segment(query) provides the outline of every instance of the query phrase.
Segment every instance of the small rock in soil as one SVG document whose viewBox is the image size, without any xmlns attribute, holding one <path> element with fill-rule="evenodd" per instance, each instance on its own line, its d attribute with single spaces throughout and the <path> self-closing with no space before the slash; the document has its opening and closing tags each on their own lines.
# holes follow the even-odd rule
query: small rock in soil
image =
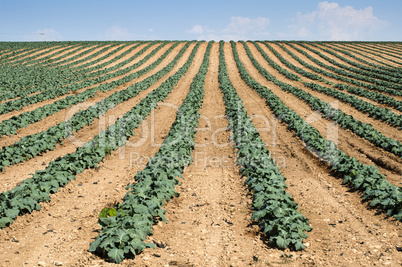
<svg viewBox="0 0 402 267">
<path fill-rule="evenodd" d="M 54 262 L 55 266 L 62 266 L 63 264 L 63 263 L 59 261 L 56 261 Z"/>
<path fill-rule="evenodd" d="M 165 244 L 162 242 L 159 243 L 154 240 L 153 243 L 159 248 L 166 248 L 167 244 Z"/>
<path fill-rule="evenodd" d="M 45 267 L 46 266 L 46 262 L 42 261 L 40 261 L 39 263 L 38 261 L 38 266 Z"/>
</svg>

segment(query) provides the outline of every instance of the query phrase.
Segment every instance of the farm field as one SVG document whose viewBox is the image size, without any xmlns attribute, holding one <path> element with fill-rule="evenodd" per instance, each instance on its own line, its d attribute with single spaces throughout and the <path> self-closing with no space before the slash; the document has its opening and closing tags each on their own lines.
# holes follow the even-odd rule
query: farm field
<svg viewBox="0 0 402 267">
<path fill-rule="evenodd" d="M 297 266 L 308 265 L 347 266 L 402 266 L 402 45 L 397 42 L 317 42 L 249 41 L 245 42 L 147 41 L 106 42 L 64 42 L 0 43 L 0 266 L 115 266 L 114 261 L 126 266 Z"/>
</svg>

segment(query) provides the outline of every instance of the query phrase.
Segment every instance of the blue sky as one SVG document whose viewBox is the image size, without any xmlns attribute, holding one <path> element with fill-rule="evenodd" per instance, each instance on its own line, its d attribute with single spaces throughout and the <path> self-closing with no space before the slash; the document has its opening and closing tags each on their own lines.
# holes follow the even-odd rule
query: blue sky
<svg viewBox="0 0 402 267">
<path fill-rule="evenodd" d="M 46 33 L 43 38 L 47 41 L 92 40 L 241 40 L 343 40 L 386 41 L 402 41 L 402 21 L 401 16 L 402 0 L 365 0 L 345 1 L 341 0 L 327 1 L 284 0 L 280 1 L 256 0 L 243 1 L 235 0 L 202 0 L 139 1 L 131 0 L 71 0 L 67 1 L 55 0 L 0 0 L 0 41 L 41 41 L 40 32 Z"/>
</svg>

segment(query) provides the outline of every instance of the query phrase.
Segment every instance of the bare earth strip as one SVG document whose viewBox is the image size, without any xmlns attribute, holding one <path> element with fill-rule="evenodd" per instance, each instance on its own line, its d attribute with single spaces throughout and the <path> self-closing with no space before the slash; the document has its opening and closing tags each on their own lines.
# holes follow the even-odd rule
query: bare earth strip
<svg viewBox="0 0 402 267">
<path fill-rule="evenodd" d="M 334 83 L 338 83 L 339 82 L 337 79 L 328 77 L 321 74 L 312 70 L 307 67 L 304 66 L 296 60 L 279 46 L 273 43 L 270 43 L 271 46 L 287 60 L 297 67 L 302 68 L 309 72 L 316 74 Z M 291 52 L 303 61 L 317 68 L 321 68 L 320 66 L 315 63 L 311 61 L 304 55 L 299 53 L 293 48 L 284 43 L 281 44 L 285 47 Z M 263 49 L 271 58 L 276 56 L 270 51 L 270 50 L 263 45 L 260 45 Z M 344 83 L 350 85 L 352 85 L 348 83 Z"/>
<path fill-rule="evenodd" d="M 297 61 L 290 56 L 278 46 L 274 46 L 274 44 L 269 44 L 274 47 L 276 51 L 280 53 L 286 60 L 292 64 L 297 67 L 302 68 L 311 73 L 318 74 L 311 70 L 304 67 Z M 269 65 L 266 61 L 252 43 L 247 43 L 254 56 L 258 61 L 261 65 L 262 63 L 265 67 Z M 369 99 L 355 95 L 354 96 L 367 102 L 380 107 L 389 109 L 398 115 L 402 115 L 402 112 L 391 107 L 387 105 L 378 103 L 370 99 Z M 297 75 L 302 78 L 303 82 L 315 83 L 325 87 L 329 87 L 335 89 L 337 89 L 332 87 L 334 86 L 329 85 L 324 82 L 322 82 L 305 77 L 293 70 L 287 69 L 290 72 Z M 274 59 L 277 57 L 265 46 L 260 43 L 260 47 L 272 58 L 270 59 Z M 280 63 L 276 63 L 282 67 L 282 68 L 286 69 L 283 63 L 279 62 Z M 339 82 L 337 80 L 325 77 L 327 79 L 331 81 Z M 276 73 L 280 78 L 281 74 L 274 69 L 272 69 Z M 344 90 L 343 93 L 353 95 Z M 241 44 L 237 45 L 241 47 Z M 301 83 L 297 83 L 301 86 Z M 303 87 L 309 90 L 311 90 L 307 88 Z M 264 68 L 267 69 L 267 67 Z"/>
<path fill-rule="evenodd" d="M 352 116 L 357 119 L 365 123 L 372 124 L 375 129 L 382 132 L 385 135 L 389 137 L 397 140 L 402 142 L 402 138 L 396 128 L 390 126 L 386 123 L 382 121 L 374 119 L 368 115 L 359 111 L 348 104 L 340 101 L 335 98 L 319 92 L 312 90 L 304 85 L 302 82 L 291 80 L 287 78 L 281 74 L 276 70 L 270 66 L 260 54 L 256 49 L 252 49 L 253 55 L 262 66 L 271 74 L 275 76 L 278 80 L 299 88 L 307 92 L 325 102 L 330 103 L 336 104 L 338 109 L 342 110 L 345 113 Z M 250 63 L 250 66 L 253 66 L 247 55 L 242 44 L 238 44 L 237 48 L 243 62 L 245 60 Z M 253 67 L 253 73 L 257 73 L 259 71 Z"/>
<path fill-rule="evenodd" d="M 91 46 L 87 46 L 85 47 L 76 47 L 72 49 L 67 49 L 58 53 L 57 52 L 58 51 L 53 51 L 52 53 L 48 55 L 44 55 L 37 58 L 42 58 L 50 55 L 56 53 L 58 54 L 56 54 L 50 57 L 46 61 L 45 59 L 40 61 L 41 62 L 35 62 L 31 64 L 27 64 L 27 66 L 33 66 L 37 64 L 44 64 L 48 63 L 48 60 L 52 60 L 52 63 L 56 63 L 59 61 L 66 60 L 64 59 L 70 58 L 75 55 L 86 51 L 92 48 Z M 65 54 L 71 53 L 72 51 L 72 54 L 68 55 Z"/>
<path fill-rule="evenodd" d="M 120 201 L 126 192 L 125 187 L 128 183 L 132 183 L 136 172 L 145 166 L 134 164 L 130 165 L 130 155 L 152 156 L 159 148 L 152 144 L 162 142 L 175 118 L 176 109 L 171 106 L 179 106 L 188 92 L 190 84 L 198 71 L 207 45 L 203 44 L 197 53 L 198 60 L 194 61 L 186 75 L 182 78 L 164 103 L 160 103 L 153 116 L 150 115 L 142 125 L 147 128 L 156 123 L 153 140 L 149 134 L 142 145 L 136 146 L 135 136 L 131 140 L 133 145 L 127 145 L 106 158 L 97 169 L 88 170 L 78 175 L 76 179 L 53 195 L 50 203 L 45 203 L 41 211 L 18 218 L 11 227 L 4 229 L 0 232 L 0 245 L 3 249 L 0 265 L 20 266 L 26 263 L 30 266 L 35 266 L 41 261 L 46 261 L 49 265 L 55 260 L 63 262 L 63 266 L 92 266 L 97 262 L 103 262 L 103 260 L 93 261 L 95 257 L 87 251 L 91 242 L 100 228 L 97 224 L 97 219 L 100 211 L 106 206 L 112 204 L 116 201 Z M 135 130 L 136 135 L 141 136 L 144 129 Z M 129 261 L 128 266 L 132 265 L 135 261 Z M 12 240 L 18 240 L 17 244 Z M 19 256 L 15 257 L 16 252 Z"/>
<path fill-rule="evenodd" d="M 164 76 L 157 82 L 134 98 L 119 104 L 114 108 L 106 112 L 104 116 L 99 119 L 95 119 L 93 123 L 74 134 L 73 138 L 65 140 L 63 144 L 59 144 L 53 151 L 49 151 L 40 156 L 19 164 L 8 167 L 0 174 L 0 178 L 2 182 L 0 186 L 0 191 L 4 191 L 12 189 L 16 184 L 22 180 L 21 177 L 26 177 L 35 170 L 39 169 L 43 169 L 47 166 L 49 162 L 55 159 L 68 153 L 74 152 L 77 146 L 81 146 L 83 142 L 89 141 L 102 130 L 105 130 L 110 118 L 116 118 L 129 110 L 150 92 L 156 88 L 182 65 L 188 57 L 191 51 L 188 49 L 179 63 L 173 70 Z M 148 73 L 126 84 L 120 86 L 111 92 L 101 93 L 93 99 L 82 104 L 74 106 L 70 108 L 57 113 L 46 119 L 22 129 L 20 135 L 8 137 L 6 145 L 9 145 L 20 139 L 22 134 L 29 135 L 45 130 L 54 125 L 68 119 L 81 109 L 91 106 L 117 91 L 123 90 L 135 83 L 143 80 L 155 73 L 171 62 L 172 59 L 176 56 L 178 51 L 172 53 L 163 61 L 161 65 Z"/>
<path fill-rule="evenodd" d="M 362 49 L 359 49 L 358 47 L 345 44 L 330 44 L 333 46 L 343 49 L 347 49 L 347 51 L 352 52 L 363 54 L 365 57 L 364 59 L 368 61 L 373 63 L 382 65 L 388 67 L 396 67 L 394 63 L 387 60 L 371 53 Z"/>
<path fill-rule="evenodd" d="M 255 119 L 255 123 L 264 141 L 276 159 L 278 166 L 282 166 L 281 171 L 287 179 L 288 191 L 299 205 L 302 212 L 309 219 L 313 229 L 306 241 L 309 245 L 306 251 L 298 252 L 291 252 L 293 265 L 329 265 L 344 266 L 369 265 L 385 263 L 399 265 L 402 261 L 402 257 L 396 249 L 400 244 L 402 233 L 400 229 L 401 223 L 390 218 L 386 220 L 383 214 L 377 215 L 375 210 L 368 209 L 368 205 L 361 202 L 361 198 L 359 192 L 351 192 L 349 188 L 342 185 L 342 181 L 330 175 L 328 167 L 307 151 L 303 143 L 276 120 L 265 103 L 254 90 L 250 88 L 241 80 L 232 55 L 230 44 L 225 44 L 225 54 L 230 78 L 243 101 L 249 116 L 256 114 L 265 119 Z M 261 257 L 265 263 L 276 264 L 268 256 L 277 255 L 273 258 L 279 260 L 279 255 L 274 252 Z M 301 105 L 297 101 L 289 107 L 294 108 Z M 260 83 L 263 79 L 257 79 Z"/>
<path fill-rule="evenodd" d="M 273 91 L 287 106 L 291 108 L 319 131 L 321 135 L 339 144 L 340 149 L 344 150 L 346 154 L 353 156 L 363 163 L 373 165 L 379 167 L 381 172 L 386 175 L 388 180 L 396 185 L 401 185 L 401 168 L 402 160 L 398 157 L 391 153 L 383 150 L 379 148 L 348 130 L 344 130 L 339 126 L 334 125 L 333 121 L 324 119 L 318 114 L 313 111 L 307 104 L 290 93 L 286 93 L 273 83 L 266 80 L 251 63 L 243 48 L 239 50 L 239 55 L 243 63 L 250 74 L 254 78 L 259 82 Z M 342 103 L 335 100 L 332 104 L 336 105 L 342 110 L 350 111 L 352 116 L 360 120 L 364 118 L 369 119 L 366 115 L 359 112 Z M 384 125 L 378 129 L 385 135 L 400 140 L 397 129 Z M 269 69 L 269 71 L 279 79 L 292 85 L 298 86 L 304 90 L 309 91 L 305 88 L 296 84 L 299 82 L 290 81 Z M 315 92 L 309 92 L 320 98 L 324 101 L 331 103 L 329 96 L 322 96 Z M 375 122 L 377 126 L 380 122 Z"/>
<path fill-rule="evenodd" d="M 206 77 L 205 92 L 202 109 L 200 111 L 201 116 L 195 140 L 197 145 L 192 154 L 194 161 L 183 173 L 182 185 L 176 187 L 181 196 L 166 204 L 168 224 L 160 223 L 155 227 L 154 234 L 149 241 L 166 244 L 166 248 L 160 247 L 155 250 L 148 250 L 141 254 L 135 262 L 140 266 L 162 266 L 168 264 L 172 266 L 243 266 L 253 264 L 253 255 L 264 254 L 268 251 L 263 243 L 256 235 L 256 226 L 249 226 L 251 215 L 250 208 L 251 200 L 244 185 L 244 180 L 235 166 L 233 145 L 229 142 L 228 123 L 225 117 L 225 108 L 218 80 L 218 68 L 219 64 L 218 51 L 219 44 L 215 43 L 212 48 L 209 69 Z"/>
<path fill-rule="evenodd" d="M 326 71 L 333 73 L 333 72 L 327 69 L 325 69 L 319 66 L 308 58 L 291 47 L 284 44 L 291 52 L 304 61 L 313 66 Z M 342 81 L 340 81 L 336 79 L 328 78 L 329 77 L 322 75 L 324 74 L 315 73 L 317 74 L 324 77 L 326 79 L 335 83 L 339 83 L 339 82 L 343 84 L 348 84 L 354 87 L 356 87 L 356 85 L 352 84 Z M 394 97 L 397 100 L 402 100 L 402 97 L 400 96 L 396 96 L 390 95 L 386 93 L 380 92 L 385 95 Z M 363 82 L 366 83 L 368 82 Z"/>
<path fill-rule="evenodd" d="M 110 61 L 112 62 L 108 65 L 110 69 L 112 66 L 116 66 L 117 62 L 113 62 L 113 58 L 123 53 L 128 50 L 131 46 L 124 48 L 117 52 L 116 54 L 109 57 L 87 68 L 101 64 L 103 62 Z M 151 52 L 154 49 L 149 49 L 137 58 L 133 60 L 131 64 L 135 64 Z M 142 45 L 131 51 L 128 55 L 124 56 L 127 58 L 132 56 L 143 48 L 143 46 Z M 1 104 L 9 102 L 20 98 L 21 97 L 16 97 L 16 98 L 8 100 L 2 101 L 0 102 Z M 83 91 L 89 88 L 91 88 L 98 85 L 95 85 L 88 87 L 75 91 L 78 93 Z M 33 93 L 26 96 L 24 97 L 27 97 L 41 93 L 42 92 L 35 92 L 37 93 Z M 94 77 L 90 78 L 92 79 L 105 75 L 106 74 L 102 74 L 102 75 Z M 54 99 L 59 99 L 63 98 L 69 94 L 65 94 L 67 95 Z M 83 81 L 78 80 L 73 83 L 78 83 Z M 149 60 L 148 63 L 144 63 L 150 65 L 151 64 Z M 1 118 L 6 115 L 0 115 L 0 119 Z M 134 70 L 131 70 L 135 72 L 138 68 Z M 40 105 L 40 103 L 44 103 L 45 102 L 41 102 L 37 104 Z M 29 107 L 25 107 L 22 109 L 26 109 Z M 46 101 L 52 101 L 52 99 L 48 100 Z M 87 62 L 83 62 L 84 65 Z M 94 72 L 98 70 L 96 70 L 91 71 Z M 102 83 L 109 82 L 107 81 L 106 81 Z M 36 86 L 41 86 L 40 84 Z M 102 69 L 106 69 L 105 67 Z M 92 72 L 88 72 L 86 73 L 90 73 Z M 117 77 L 121 77 L 123 76 L 119 76 Z M 115 70 L 116 71 L 111 71 L 113 72 L 117 71 Z M 112 81 L 112 79 L 109 80 Z"/>
<path fill-rule="evenodd" d="M 317 60 L 318 60 L 329 66 L 339 69 L 341 69 L 341 68 L 325 60 L 318 55 L 311 51 L 297 44 L 294 44 L 294 46 L 306 52 L 311 56 Z M 333 71 L 323 67 L 319 66 L 318 67 L 328 72 L 330 72 L 334 74 L 348 78 L 352 78 L 351 77 L 339 74 Z M 373 83 L 365 81 L 362 80 L 362 82 L 370 84 L 374 84 Z M 297 54 L 295 55 L 299 56 L 300 54 L 299 52 L 295 51 Z M 308 63 L 310 64 L 313 62 L 309 59 Z M 352 79 L 359 80 L 359 78 L 358 78 L 354 78 Z M 346 71 L 353 74 L 352 72 L 345 70 Z"/>
<path fill-rule="evenodd" d="M 316 47 L 309 44 L 304 44 L 307 46 L 315 50 L 317 50 L 322 54 L 339 63 L 349 67 L 356 68 L 358 68 L 357 67 L 350 64 L 351 63 L 346 62 L 331 54 Z M 370 77 L 370 75 L 367 75 L 359 74 L 368 77 L 373 78 L 379 81 L 383 81 L 382 80 L 375 77 Z M 350 73 L 354 73 L 356 72 L 349 71 Z M 334 51 L 337 53 L 340 53 L 336 51 Z M 322 59 L 320 56 L 321 60 L 323 60 L 325 59 Z M 340 68 L 338 65 L 337 68 Z M 348 70 L 345 69 L 345 71 L 348 71 Z M 354 61 L 356 61 L 355 58 Z M 324 62 L 327 63 L 327 61 Z M 395 82 L 390 82 L 393 83 Z"/>
<path fill-rule="evenodd" d="M 137 68 L 134 69 L 129 72 L 122 75 L 117 76 L 106 81 L 87 87 L 78 90 L 72 93 L 67 94 L 56 98 L 50 99 L 27 106 L 23 107 L 20 111 L 14 111 L 1 115 L 0 116 L 0 121 L 6 120 L 12 117 L 20 114 L 24 112 L 28 112 L 45 105 L 50 104 L 56 101 L 64 98 L 68 96 L 68 95 L 77 94 L 86 90 L 100 85 L 101 84 L 107 83 L 121 79 L 121 78 L 137 71 L 146 67 L 156 61 L 169 47 L 169 45 L 161 49 L 152 57 L 146 62 Z M 137 63 L 152 51 L 154 49 L 150 49 L 138 57 L 134 61 L 133 59 L 133 64 Z M 133 50 L 130 56 L 132 56 L 136 53 Z M 179 49 L 180 44 L 175 50 Z"/>
<path fill-rule="evenodd" d="M 354 58 L 339 51 L 334 50 L 335 46 L 331 46 L 331 44 L 327 43 L 325 45 L 319 44 L 317 44 L 320 48 L 330 50 L 347 59 L 351 61 L 353 61 L 367 67 L 371 67 L 372 68 L 374 66 L 371 66 Z M 341 63 L 346 65 L 347 63 L 350 67 L 351 66 L 350 64 L 338 58 L 337 57 L 338 62 L 342 62 Z M 355 55 L 356 57 L 364 59 L 363 58 L 363 57 L 359 55 Z M 348 50 L 343 50 L 346 51 Z"/>
<path fill-rule="evenodd" d="M 54 59 L 55 60 L 51 63 L 57 63 L 60 61 L 71 59 L 73 57 L 84 52 L 86 53 L 78 58 L 69 61 L 69 63 L 70 63 L 74 62 L 83 58 L 87 57 L 96 52 L 106 47 L 110 46 L 111 45 L 106 45 L 104 46 L 98 46 L 93 50 L 89 52 L 87 52 L 85 51 L 87 51 L 97 46 L 90 46 L 86 48 L 79 50 L 71 54 L 64 57 L 60 57 L 64 55 L 62 54 L 57 57 L 53 57 Z"/>
<path fill-rule="evenodd" d="M 366 43 L 364 44 L 359 44 L 360 47 L 363 47 L 372 50 L 373 52 L 382 54 L 382 55 L 395 61 L 399 61 L 401 65 L 402 63 L 402 57 L 400 57 L 397 53 L 384 49 L 387 51 L 383 51 L 383 49 L 379 46 L 374 45 L 372 44 Z"/>
<path fill-rule="evenodd" d="M 375 47 L 386 50 L 391 53 L 394 53 L 395 55 L 402 54 L 402 51 L 393 45 L 392 44 L 380 43 L 378 43 L 369 46 L 373 47 L 373 46 L 374 45 L 374 47 Z"/>
<path fill-rule="evenodd" d="M 329 167 L 307 150 L 304 144 L 289 131 L 285 125 L 277 120 L 263 99 L 241 79 L 233 57 L 230 44 L 225 43 L 225 57 L 230 79 L 244 103 L 247 112 L 287 180 L 288 191 L 299 205 L 301 213 L 308 218 L 313 229 L 306 241 L 307 249 L 299 252 L 283 251 L 271 247 L 256 225 L 251 220 L 251 196 L 244 184 L 245 177 L 241 177 L 235 164 L 235 153 L 226 128 L 228 124 L 217 77 L 219 60 L 218 44 L 213 45 L 205 86 L 205 93 L 196 140 L 197 145 L 192 155 L 195 160 L 184 172 L 181 186 L 175 187 L 181 195 L 166 204 L 168 224 L 161 223 L 157 224 L 148 240 L 161 245 L 154 250 L 148 248 L 134 259 L 125 260 L 119 266 L 340 266 L 402 266 L 402 254 L 396 249 L 402 247 L 402 224 L 374 209 L 370 209 L 367 203 L 362 202 L 361 193 L 341 184 L 342 180 L 330 174 Z M 51 202 L 44 203 L 41 210 L 19 217 L 11 226 L 0 230 L 0 266 L 37 266 L 40 262 L 53 267 L 58 260 L 65 266 L 117 266 L 88 252 L 89 244 L 98 235 L 100 227 L 97 223 L 98 214 L 103 208 L 121 200 L 126 192 L 125 188 L 156 152 L 166 136 L 175 118 L 177 108 L 188 93 L 189 87 L 201 64 L 207 44 L 203 43 L 200 47 L 191 67 L 171 93 L 140 126 L 126 145 L 110 155 L 96 169 L 86 170 L 66 186 L 51 196 Z M 57 157 L 74 151 L 81 141 L 88 141 L 136 104 L 182 66 L 188 58 L 195 44 L 192 44 L 171 72 L 136 97 L 119 105 L 74 135 L 78 140 L 67 140 L 53 150 L 24 163 L 6 168 L 0 175 L 2 189 L 10 189 L 19 181 L 26 178 L 36 170 L 44 169 L 49 162 Z M 326 129 L 333 124 L 317 117 L 305 103 L 269 82 L 253 67 L 241 44 L 237 44 L 239 55 L 248 72 L 260 83 L 270 88 L 287 105 L 303 117 L 311 120 L 313 125 L 326 137 L 334 133 Z M 338 132 L 339 147 L 365 164 L 377 165 L 379 159 L 394 160 L 387 153 L 383 153 L 349 131 L 329 127 Z M 67 109 L 20 131 L 18 136 L 0 141 L 11 144 L 23 136 L 45 129 L 63 120 L 71 109 Z M 112 92 L 122 90 L 131 84 L 145 79 L 170 62 L 184 44 L 180 44 L 164 61 L 153 70 L 129 83 L 120 86 Z M 253 45 L 249 44 L 253 54 L 260 64 L 279 79 L 289 84 L 293 82 L 282 76 L 265 62 Z M 401 177 L 384 165 L 380 169 L 392 183 L 400 185 Z M 371 119 L 343 104 L 338 107 L 362 120 Z M 379 129 L 398 139 L 398 130 L 387 128 L 381 123 Z M 90 102 L 97 102 L 113 93 L 109 92 L 96 95 Z M 149 64 L 164 53 L 160 51 L 139 69 Z M 320 99 L 331 102 L 332 98 L 316 93 Z M 299 82 L 295 82 L 296 86 L 313 94 Z M 401 161 L 394 161 L 392 166 L 401 166 Z M 276 45 L 277 51 L 284 55 Z"/>
<path fill-rule="evenodd" d="M 91 58 L 89 62 L 92 62 L 104 56 L 113 51 L 114 53 L 109 57 L 107 58 L 111 59 L 114 57 L 115 57 L 121 53 L 122 53 L 123 49 L 121 47 L 124 45 L 119 45 L 111 47 L 109 49 L 95 57 Z M 82 62 L 75 64 L 74 63 L 74 67 L 78 67 L 84 64 L 88 64 L 88 60 Z M 102 61 L 101 61 L 86 67 L 88 68 L 93 67 L 97 65 L 101 64 Z M 124 49 L 128 49 L 132 47 L 134 45 L 131 45 L 124 47 Z M 98 49 L 97 49 L 93 52 L 96 53 Z M 77 61 L 83 59 L 81 58 L 79 59 L 77 59 Z M 64 64 L 60 65 L 63 66 Z M 103 48 L 102 46 L 101 49 Z M 88 56 L 87 54 L 86 56 Z"/>
<path fill-rule="evenodd" d="M 379 52 L 374 54 L 381 54 L 383 57 L 378 56 L 373 54 L 373 52 L 365 49 L 364 48 L 357 45 L 343 44 L 341 45 L 348 48 L 364 54 L 369 58 L 374 58 L 378 60 L 393 66 L 396 67 L 400 67 L 400 65 L 396 63 L 389 60 L 386 56 Z"/>
<path fill-rule="evenodd" d="M 389 67 L 391 67 L 386 65 L 383 58 L 377 57 L 373 55 L 369 55 L 369 54 L 352 46 L 347 46 L 343 44 L 334 43 L 330 43 L 329 46 L 344 50 L 353 54 L 358 57 L 362 57 L 365 60 L 372 63 L 377 64 L 381 66 Z"/>
<path fill-rule="evenodd" d="M 85 47 L 77 46 L 79 47 L 74 46 L 76 47 L 70 47 L 72 48 L 66 47 L 62 47 L 58 49 L 52 51 L 48 53 L 46 53 L 35 58 L 35 60 L 38 60 L 43 59 L 43 58 L 58 52 L 59 51 L 63 50 L 67 48 L 68 49 L 64 51 L 59 54 L 64 54 L 69 52 L 84 49 L 88 49 Z M 58 54 L 53 57 L 57 57 L 60 55 Z"/>
<path fill-rule="evenodd" d="M 16 59 L 19 60 L 34 56 L 38 54 L 42 53 L 54 48 L 59 47 L 58 49 L 52 51 L 56 51 L 61 50 L 67 48 L 64 46 L 52 46 L 48 47 L 40 49 L 39 50 L 32 53 L 28 52 L 26 53 L 27 55 L 23 57 Z M 18 54 L 15 56 L 19 56 Z M 12 60 L 12 58 L 9 59 Z M 11 63 L 13 63 L 12 61 Z"/>
</svg>

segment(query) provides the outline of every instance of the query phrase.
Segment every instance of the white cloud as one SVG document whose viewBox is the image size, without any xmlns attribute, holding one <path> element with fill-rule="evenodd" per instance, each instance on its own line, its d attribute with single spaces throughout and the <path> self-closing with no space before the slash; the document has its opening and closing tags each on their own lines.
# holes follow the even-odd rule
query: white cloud
<svg viewBox="0 0 402 267">
<path fill-rule="evenodd" d="M 129 40 L 155 40 L 159 38 L 154 34 L 154 30 L 153 28 L 149 28 L 145 29 L 141 32 L 139 32 L 122 27 L 116 24 L 106 29 L 105 28 L 103 35 L 98 39 L 101 40 L 124 41 Z"/>
<path fill-rule="evenodd" d="M 104 33 L 105 37 L 105 40 L 133 40 L 134 38 L 134 34 L 130 33 L 130 32 L 127 28 L 123 28 L 117 25 L 114 25 L 114 26 L 107 28 Z"/>
<path fill-rule="evenodd" d="M 200 35 L 203 34 L 204 30 L 202 26 L 197 24 L 193 26 L 190 30 L 186 31 L 187 33 Z"/>
<path fill-rule="evenodd" d="M 186 33 L 198 35 L 198 38 L 199 40 L 204 39 L 212 40 L 211 37 L 216 35 L 216 31 L 207 27 L 208 26 L 203 26 L 196 24 L 190 30 L 186 31 Z"/>
<path fill-rule="evenodd" d="M 193 26 L 190 30 L 186 31 L 186 33 L 197 35 L 197 40 L 214 40 L 216 41 L 223 40 L 227 41 L 230 40 L 262 39 L 270 34 L 266 30 L 271 21 L 267 18 L 259 17 L 254 19 L 246 17 L 231 17 L 230 22 L 221 30 L 210 29 L 206 26 L 202 26 L 197 24 Z"/>
<path fill-rule="evenodd" d="M 323 40 L 365 40 L 373 33 L 388 23 L 380 19 L 373 15 L 373 8 L 369 6 L 363 9 L 355 9 L 351 6 L 341 6 L 337 3 L 330 3 L 325 1 L 318 4 L 316 10 L 312 12 L 303 14 L 299 11 L 294 19 L 293 17 L 293 23 L 289 26 L 292 36 L 304 39 L 311 39 L 311 38 Z"/>
<path fill-rule="evenodd" d="M 239 35 L 244 36 L 248 34 L 260 35 L 261 34 L 267 34 L 266 29 L 270 22 L 271 21 L 267 18 L 259 17 L 255 19 L 251 19 L 247 17 L 231 17 L 231 23 L 227 25 L 223 32 L 225 32 Z"/>
</svg>

